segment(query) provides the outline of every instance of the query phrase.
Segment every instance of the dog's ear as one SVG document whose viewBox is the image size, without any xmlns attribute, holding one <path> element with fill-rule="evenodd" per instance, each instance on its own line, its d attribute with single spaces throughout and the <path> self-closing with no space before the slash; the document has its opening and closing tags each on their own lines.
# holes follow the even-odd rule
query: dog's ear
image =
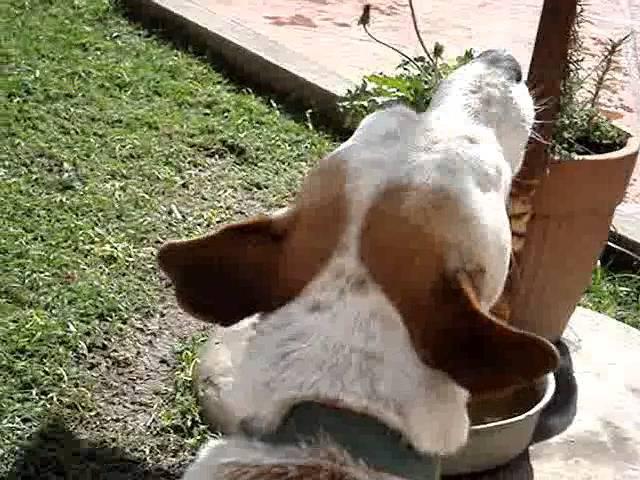
<svg viewBox="0 0 640 480">
<path fill-rule="evenodd" d="M 345 186 L 346 177 L 340 161 L 336 158 L 322 160 L 308 175 L 293 206 L 274 215 L 258 217 L 244 222 L 226 226 L 217 232 L 197 239 L 167 243 L 158 251 L 158 262 L 161 268 L 172 280 L 179 304 L 188 312 L 203 320 L 229 326 L 254 313 L 272 311 L 282 306 L 298 295 L 330 259 L 336 249 L 345 226 L 346 216 Z"/>
<path fill-rule="evenodd" d="M 449 202 L 448 197 L 432 190 L 425 194 L 406 186 L 399 186 L 385 191 L 371 207 L 364 220 L 361 241 L 361 258 L 373 278 L 400 313 L 416 351 L 425 364 L 448 373 L 453 379 L 476 395 L 505 389 L 529 382 L 556 368 L 558 357 L 555 348 L 544 339 L 515 329 L 482 311 L 470 274 L 463 272 L 452 279 L 447 261 L 456 245 L 440 232 L 455 218 L 455 202 Z"/>
<path fill-rule="evenodd" d="M 289 212 L 276 218 L 264 216 L 227 226 L 212 234 L 191 240 L 169 242 L 162 246 L 158 253 L 158 264 L 172 281 L 178 302 L 183 309 L 200 319 L 228 326 L 256 312 L 273 310 L 284 300 L 279 295 L 278 272 L 286 237 L 295 213 Z"/>
<path fill-rule="evenodd" d="M 470 276 L 465 272 L 459 272 L 453 280 L 445 282 L 441 298 L 443 303 L 439 318 L 426 329 L 422 344 L 423 354 L 429 363 L 451 375 L 456 381 L 476 395 L 480 395 L 531 382 L 556 369 L 559 361 L 559 356 L 555 347 L 545 339 L 533 334 L 516 329 L 502 322 L 495 317 L 482 311 Z"/>
</svg>

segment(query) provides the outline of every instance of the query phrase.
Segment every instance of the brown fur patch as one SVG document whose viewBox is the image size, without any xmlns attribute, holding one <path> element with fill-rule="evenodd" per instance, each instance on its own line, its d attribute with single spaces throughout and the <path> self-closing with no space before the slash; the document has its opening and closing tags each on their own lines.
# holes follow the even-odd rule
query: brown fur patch
<svg viewBox="0 0 640 480">
<path fill-rule="evenodd" d="M 451 216 L 455 200 L 440 192 L 418 192 L 405 187 L 389 188 L 382 194 L 368 212 L 364 222 L 361 244 L 361 257 L 372 276 L 401 314 L 415 349 L 425 363 L 448 373 L 459 383 L 477 395 L 529 382 L 555 368 L 558 360 L 557 353 L 551 344 L 533 335 L 517 331 L 482 312 L 475 293 L 474 281 L 478 275 L 477 271 L 461 272 L 457 277 L 445 270 L 446 249 L 451 248 L 438 233 L 445 224 L 456 219 Z"/>
<path fill-rule="evenodd" d="M 158 263 L 172 280 L 179 303 L 184 309 L 198 318 L 228 326 L 256 312 L 268 312 L 280 307 L 296 296 L 330 259 L 342 235 L 346 221 L 345 172 L 338 159 L 326 159 L 310 172 L 296 200 L 295 206 L 283 215 L 276 217 L 263 216 L 228 226 L 215 233 L 192 240 L 166 243 L 158 252 Z"/>
<path fill-rule="evenodd" d="M 378 478 L 388 478 L 385 474 L 372 470 L 362 463 L 354 461 L 348 453 L 334 444 L 324 442 L 326 438 L 319 443 L 313 443 L 300 448 L 300 457 L 293 459 L 289 462 L 262 464 L 247 462 L 235 462 L 227 464 L 222 478 L 226 480 L 358 480 Z"/>
<path fill-rule="evenodd" d="M 225 473 L 225 480 L 336 480 L 359 480 L 347 471 L 341 466 L 328 463 L 312 463 L 310 464 L 303 464 L 243 465 L 230 466 Z"/>
<path fill-rule="evenodd" d="M 495 304 L 491 307 L 491 314 L 497 318 L 501 321 L 508 324 L 511 316 L 511 308 L 508 299 L 507 295 L 503 292 L 503 293 Z"/>
</svg>

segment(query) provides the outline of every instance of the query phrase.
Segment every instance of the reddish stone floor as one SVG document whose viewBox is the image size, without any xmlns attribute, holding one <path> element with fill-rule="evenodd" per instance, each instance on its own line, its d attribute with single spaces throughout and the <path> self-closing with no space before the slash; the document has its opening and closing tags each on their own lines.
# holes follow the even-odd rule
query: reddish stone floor
<svg viewBox="0 0 640 480">
<path fill-rule="evenodd" d="M 409 54 L 418 54 L 420 50 L 411 25 L 410 15 L 407 0 L 383 0 L 367 2 L 358 0 L 196 0 L 217 15 L 230 18 L 286 46 L 293 51 L 356 83 L 365 74 L 377 71 L 392 71 L 399 61 L 397 54 L 372 42 L 357 24 L 364 2 L 373 4 L 370 30 L 381 39 L 399 47 Z M 424 38 L 428 46 L 438 41 L 444 45 L 447 56 L 454 56 L 470 46 L 479 51 L 486 48 L 504 47 L 511 50 L 524 66 L 528 66 L 533 46 L 542 0 L 505 1 L 501 0 L 432 0 L 426 1 L 414 0 Z M 590 61 L 608 38 L 619 38 L 633 30 L 635 34 L 624 50 L 624 59 L 614 66 L 613 78 L 602 98 L 602 108 L 624 125 L 636 132 L 640 123 L 640 62 L 638 52 L 640 45 L 640 0 L 590 0 L 586 10 L 588 23 L 584 28 L 586 56 Z M 638 165 L 625 200 L 640 203 L 640 165 Z"/>
</svg>

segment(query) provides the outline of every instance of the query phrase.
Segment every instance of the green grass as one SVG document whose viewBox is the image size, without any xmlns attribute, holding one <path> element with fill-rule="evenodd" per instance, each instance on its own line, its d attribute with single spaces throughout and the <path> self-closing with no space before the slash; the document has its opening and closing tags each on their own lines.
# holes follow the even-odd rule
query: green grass
<svg viewBox="0 0 640 480">
<path fill-rule="evenodd" d="M 6 0 L 0 4 L 0 52 L 3 69 L 2 137 L 0 141 L 0 298 L 0 473 L 9 466 L 16 447 L 36 428 L 55 414 L 76 425 L 95 415 L 92 392 L 93 381 L 87 360 L 125 335 L 134 321 L 158 314 L 162 294 L 153 254 L 163 240 L 202 232 L 228 220 L 284 205 L 310 163 L 330 148 L 331 139 L 288 117 L 269 101 L 238 88 L 196 56 L 182 52 L 129 23 L 108 0 Z M 191 395 L 190 374 L 201 337 L 176 347 L 179 363 L 169 404 L 160 413 L 162 428 L 157 434 L 177 435 L 194 445 L 205 435 Z M 637 277 L 597 276 L 586 304 L 638 327 Z"/>
<path fill-rule="evenodd" d="M 92 412 L 91 383 L 83 360 L 125 332 L 130 321 L 157 313 L 160 285 L 155 268 L 154 251 L 162 240 L 201 232 L 229 219 L 281 206 L 298 183 L 301 173 L 331 145 L 329 139 L 288 118 L 270 103 L 236 87 L 198 58 L 177 50 L 130 24 L 113 4 L 105 0 L 7 0 L 0 5 L 3 74 L 2 139 L 0 145 L 0 317 L 0 465 L 6 466 L 14 446 L 49 416 L 55 414 L 80 421 Z"/>
<path fill-rule="evenodd" d="M 583 297 L 581 305 L 585 307 L 605 314 L 640 330 L 640 274 L 626 273 L 615 273 L 599 266 L 593 272 L 591 285 Z"/>
</svg>

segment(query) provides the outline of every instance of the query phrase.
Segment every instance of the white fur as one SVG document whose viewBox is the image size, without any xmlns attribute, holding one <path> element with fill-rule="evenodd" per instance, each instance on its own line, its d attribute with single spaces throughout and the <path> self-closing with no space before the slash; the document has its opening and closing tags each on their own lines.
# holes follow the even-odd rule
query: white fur
<svg viewBox="0 0 640 480">
<path fill-rule="evenodd" d="M 332 154 L 346 162 L 348 169 L 349 216 L 341 248 L 320 275 L 313 280 L 298 297 L 257 324 L 255 337 L 249 342 L 244 360 L 234 375 L 234 386 L 222 393 L 222 401 L 236 413 L 238 421 L 249 417 L 254 427 L 266 430 L 274 429 L 293 404 L 303 399 L 329 399 L 341 402 L 348 407 L 374 415 L 404 433 L 416 448 L 425 452 L 451 452 L 465 443 L 468 429 L 466 410 L 467 392 L 440 372 L 425 368 L 411 345 L 408 333 L 398 312 L 375 284 L 360 261 L 358 247 L 362 221 L 375 196 L 394 178 L 399 181 L 416 177 L 416 173 L 406 161 L 410 136 L 418 124 L 417 115 L 401 106 L 369 115 L 351 138 Z M 350 291 L 350 284 L 357 278 L 366 278 L 371 287 L 364 294 Z M 321 307 L 314 312 L 313 304 Z"/>
<path fill-rule="evenodd" d="M 524 83 L 515 84 L 481 62 L 474 61 L 459 69 L 442 82 L 431 103 L 429 111 L 421 117 L 421 122 L 410 157 L 429 163 L 431 184 L 435 188 L 443 188 L 456 195 L 459 207 L 448 222 L 442 224 L 440 234 L 445 236 L 453 247 L 449 252 L 449 267 L 451 271 L 480 269 L 486 273 L 482 285 L 476 285 L 483 308 L 487 310 L 495 303 L 502 292 L 507 275 L 511 249 L 511 232 L 507 211 L 505 207 L 513 177 L 519 171 L 535 115 L 533 101 Z"/>
<path fill-rule="evenodd" d="M 368 275 L 359 265 L 347 256 L 338 255 L 324 273 L 297 299 L 256 325 L 256 334 L 247 346 L 245 357 L 234 373 L 234 385 L 221 396 L 223 403 L 241 419 L 251 419 L 252 427 L 265 431 L 274 429 L 293 404 L 305 399 L 333 400 L 353 409 L 371 414 L 404 433 L 417 448 L 426 452 L 450 452 L 465 442 L 468 426 L 465 407 L 468 393 L 439 371 L 424 368 L 411 345 L 408 334 L 399 315 L 379 289 L 373 283 L 366 294 L 352 293 L 348 285 L 356 275 Z M 348 274 L 336 283 L 335 276 L 341 270 Z M 312 312 L 314 303 L 321 310 Z"/>
<path fill-rule="evenodd" d="M 533 119 L 533 105 L 525 85 L 512 85 L 475 61 L 453 74 L 442 86 L 429 111 L 421 115 L 399 106 L 368 115 L 350 139 L 330 154 L 344 163 L 347 170 L 348 222 L 339 248 L 322 272 L 292 301 L 259 322 L 230 385 L 220 396 L 227 409 L 235 415 L 235 427 L 243 419 L 259 430 L 273 430 L 293 404 L 307 399 L 339 401 L 349 408 L 372 414 L 403 433 L 414 447 L 423 452 L 452 453 L 466 442 L 469 423 L 466 408 L 468 393 L 442 372 L 427 367 L 418 359 L 400 315 L 366 271 L 359 258 L 360 231 L 366 213 L 382 190 L 399 183 L 443 190 L 453 194 L 458 201 L 449 221 L 443 224 L 440 234 L 450 242 L 447 263 L 452 272 L 461 269 L 485 269 L 483 283 L 477 286 L 482 305 L 486 310 L 497 300 L 506 279 L 511 239 L 505 203 L 513 176 L 519 168 Z M 366 290 L 350 289 L 351 284 L 364 278 L 370 286 Z M 194 474 L 188 480 L 205 478 Z"/>
</svg>

